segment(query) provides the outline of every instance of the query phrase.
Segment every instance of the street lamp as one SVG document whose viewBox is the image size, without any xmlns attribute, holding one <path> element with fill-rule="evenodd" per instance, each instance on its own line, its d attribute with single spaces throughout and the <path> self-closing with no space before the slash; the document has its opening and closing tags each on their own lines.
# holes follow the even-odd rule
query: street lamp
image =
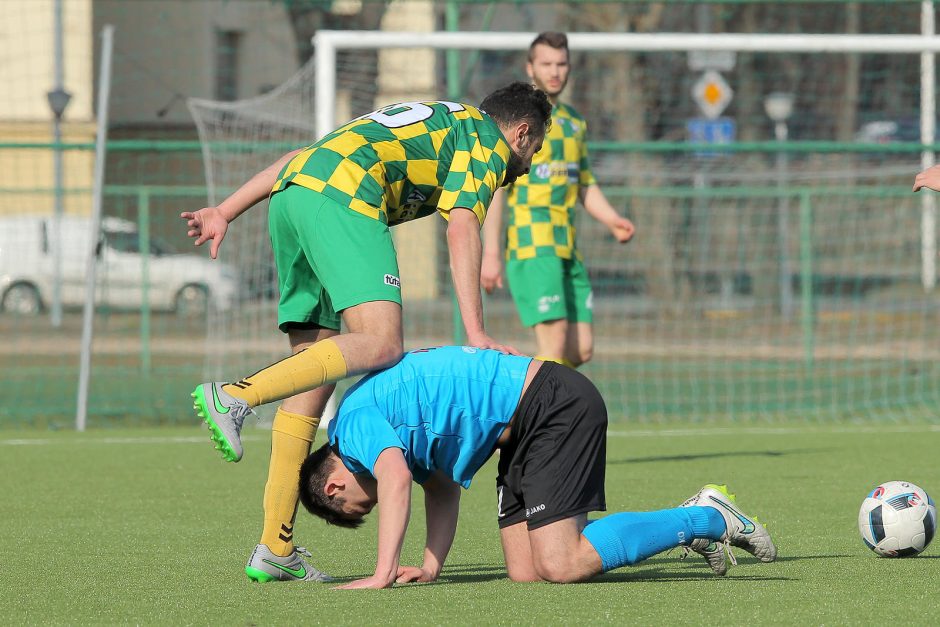
<svg viewBox="0 0 940 627">
<path fill-rule="evenodd" d="M 61 298 L 62 276 L 62 229 L 61 224 L 64 208 L 62 137 L 62 120 L 64 112 L 70 101 L 72 95 L 64 89 L 63 82 L 64 71 L 63 64 L 63 0 L 56 0 L 54 6 L 54 88 L 47 93 L 47 100 L 54 117 L 53 122 L 53 138 L 54 218 L 53 222 L 54 264 L 53 296 L 51 311 L 51 325 L 57 329 L 62 323 L 62 305 Z"/>
<path fill-rule="evenodd" d="M 766 112 L 768 116 L 775 124 L 775 137 L 777 141 L 785 141 L 788 137 L 788 133 L 787 120 L 791 117 L 793 110 L 793 101 L 794 97 L 792 93 L 780 92 L 772 92 L 765 97 L 764 106 Z"/>
<path fill-rule="evenodd" d="M 777 150 L 775 159 L 776 179 L 778 194 L 777 226 L 779 247 L 779 285 L 780 313 L 784 319 L 791 319 L 793 308 L 792 273 L 790 268 L 788 226 L 789 196 L 784 188 L 788 177 L 788 154 L 781 145 Z M 777 142 L 785 142 L 788 138 L 788 127 L 787 120 L 792 116 L 794 97 L 792 93 L 780 92 L 772 92 L 765 97 L 764 102 L 765 112 L 774 124 L 774 135 Z"/>
</svg>

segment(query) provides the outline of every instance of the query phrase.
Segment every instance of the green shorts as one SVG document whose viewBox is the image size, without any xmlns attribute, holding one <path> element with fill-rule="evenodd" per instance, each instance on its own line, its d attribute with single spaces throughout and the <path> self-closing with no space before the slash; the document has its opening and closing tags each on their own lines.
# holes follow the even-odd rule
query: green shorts
<svg viewBox="0 0 940 627">
<path fill-rule="evenodd" d="M 319 193 L 298 185 L 290 185 L 271 197 L 269 208 L 269 232 L 277 269 L 280 294 L 278 309 L 278 326 L 284 332 L 291 323 L 311 325 L 340 330 L 340 311 L 370 301 L 391 301 L 401 304 L 400 276 L 396 253 L 388 226 L 382 222 L 354 211 Z"/>
<path fill-rule="evenodd" d="M 506 273 L 510 289 L 523 325 L 529 326 L 548 321 L 563 319 L 573 322 L 593 322 L 593 300 L 591 287 L 586 269 L 582 262 L 576 259 L 563 259 L 552 255 L 522 260 L 509 260 L 506 264 Z"/>
</svg>

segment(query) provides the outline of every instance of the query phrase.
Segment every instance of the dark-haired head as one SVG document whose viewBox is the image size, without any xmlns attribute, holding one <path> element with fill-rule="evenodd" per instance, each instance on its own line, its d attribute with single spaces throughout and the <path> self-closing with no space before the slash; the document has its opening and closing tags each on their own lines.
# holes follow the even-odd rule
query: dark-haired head
<svg viewBox="0 0 940 627">
<path fill-rule="evenodd" d="M 362 516 L 352 516 L 346 513 L 343 508 L 345 501 L 341 495 L 327 496 L 326 491 L 327 481 L 340 462 L 337 456 L 333 453 L 328 444 L 324 445 L 309 455 L 302 465 L 300 471 L 300 501 L 310 513 L 323 519 L 329 524 L 349 528 L 358 528 L 364 521 Z"/>
<path fill-rule="evenodd" d="M 526 122 L 534 134 L 544 136 L 551 123 L 551 117 L 552 105 L 544 92 L 532 85 L 517 81 L 496 90 L 487 96 L 479 106 L 502 127 L 509 127 L 520 122 Z"/>
<path fill-rule="evenodd" d="M 518 177 L 529 171 L 533 155 L 540 149 L 546 133 L 551 124 L 552 105 L 547 96 L 543 91 L 530 84 L 519 82 L 514 82 L 493 92 L 484 99 L 480 107 L 486 113 L 497 123 L 510 145 L 511 153 L 503 185 L 508 185 Z"/>
</svg>

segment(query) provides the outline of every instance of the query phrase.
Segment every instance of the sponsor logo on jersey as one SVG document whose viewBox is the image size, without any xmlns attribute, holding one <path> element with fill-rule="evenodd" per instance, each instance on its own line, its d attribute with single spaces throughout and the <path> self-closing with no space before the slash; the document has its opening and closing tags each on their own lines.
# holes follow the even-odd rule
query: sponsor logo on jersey
<svg viewBox="0 0 940 627">
<path fill-rule="evenodd" d="M 569 183 L 575 183 L 579 182 L 580 176 L 580 172 L 579 167 L 577 163 L 568 163 L 566 172 Z"/>
<path fill-rule="evenodd" d="M 570 183 L 577 183 L 580 179 L 580 171 L 579 164 L 575 162 L 552 161 L 548 163 L 543 163 L 536 165 L 530 174 L 530 178 L 545 180 L 556 177 L 563 177 Z"/>
<path fill-rule="evenodd" d="M 384 274 L 384 284 L 395 287 L 401 289 L 401 283 L 399 277 L 389 274 Z"/>
<path fill-rule="evenodd" d="M 463 352 L 470 354 L 474 354 L 479 350 L 475 347 L 463 346 L 462 348 Z"/>
</svg>

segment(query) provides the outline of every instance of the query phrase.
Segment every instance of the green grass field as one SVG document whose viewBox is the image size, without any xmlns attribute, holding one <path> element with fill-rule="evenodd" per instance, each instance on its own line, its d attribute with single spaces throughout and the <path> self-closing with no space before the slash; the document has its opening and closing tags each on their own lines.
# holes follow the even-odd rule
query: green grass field
<svg viewBox="0 0 940 627">
<path fill-rule="evenodd" d="M 744 510 L 766 522 L 778 545 L 779 561 L 764 565 L 743 554 L 726 578 L 715 578 L 700 559 L 678 562 L 678 553 L 659 555 L 638 566 L 620 569 L 582 585 L 516 584 L 505 579 L 494 511 L 495 464 L 488 463 L 464 497 L 457 538 L 441 580 L 434 584 L 403 586 L 383 591 L 332 591 L 329 584 L 252 584 L 241 570 L 260 533 L 262 496 L 270 439 L 265 429 L 247 429 L 245 460 L 235 465 L 222 462 L 202 429 L 107 430 L 83 434 L 1 431 L 3 517 L 0 613 L 6 624 L 112 623 L 163 624 L 572 624 L 576 623 L 695 624 L 872 624 L 904 615 L 927 625 L 940 618 L 934 587 L 940 578 L 940 544 L 935 543 L 922 556 L 904 560 L 879 559 L 862 544 L 856 528 L 857 509 L 866 493 L 879 482 L 902 478 L 940 495 L 940 469 L 936 464 L 940 426 L 642 430 L 614 425 L 609 438 L 607 500 L 611 511 L 656 509 L 675 505 L 707 482 L 727 482 Z M 358 531 L 330 528 L 301 511 L 294 535 L 315 554 L 314 563 L 342 580 L 369 575 L 374 567 L 375 519 Z M 423 542 L 423 514 L 418 497 L 402 561 L 418 562 Z"/>
</svg>

